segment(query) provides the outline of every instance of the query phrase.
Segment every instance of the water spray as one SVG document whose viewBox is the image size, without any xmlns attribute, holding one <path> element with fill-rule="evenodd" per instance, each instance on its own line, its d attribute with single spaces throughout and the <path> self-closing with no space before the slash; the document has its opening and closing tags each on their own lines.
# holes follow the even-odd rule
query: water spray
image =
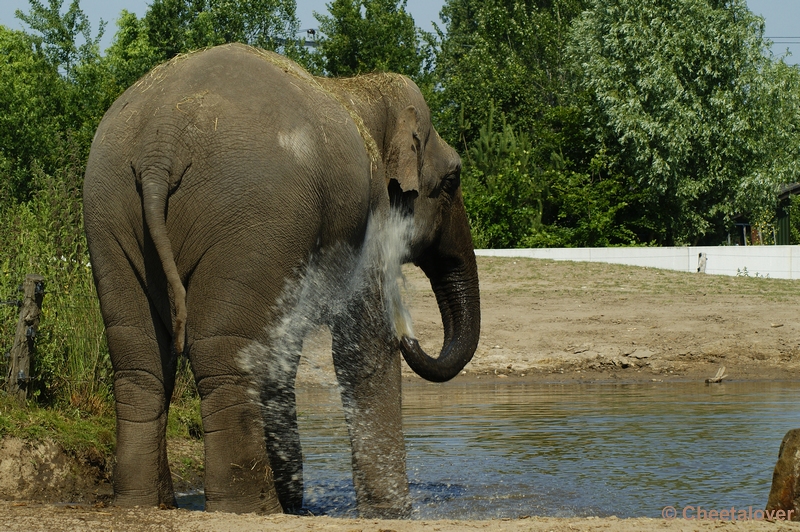
<svg viewBox="0 0 800 532">
<path fill-rule="evenodd" d="M 311 256 L 308 263 L 298 278 L 288 282 L 276 305 L 278 318 L 267 331 L 269 346 L 255 341 L 240 353 L 240 365 L 254 377 L 252 391 L 259 397 L 264 386 L 292 386 L 303 341 L 306 336 L 321 326 L 332 326 L 352 320 L 354 304 L 363 300 L 378 290 L 384 308 L 373 309 L 384 314 L 379 321 L 397 338 L 415 338 L 411 316 L 403 300 L 401 288 L 405 284 L 401 266 L 407 260 L 414 227 L 413 218 L 391 208 L 388 216 L 372 215 L 369 220 L 363 245 L 357 249 L 342 243 L 320 250 Z"/>
</svg>

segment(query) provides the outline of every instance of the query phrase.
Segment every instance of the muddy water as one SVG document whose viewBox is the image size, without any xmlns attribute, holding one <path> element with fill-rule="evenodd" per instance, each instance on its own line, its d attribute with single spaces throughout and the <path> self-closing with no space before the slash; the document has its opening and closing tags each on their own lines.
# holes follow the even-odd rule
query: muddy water
<svg viewBox="0 0 800 532">
<path fill-rule="evenodd" d="M 708 508 L 764 507 L 781 438 L 788 429 L 800 427 L 800 384 L 779 382 L 708 385 L 696 383 L 663 383 L 616 385 L 544 385 L 493 379 L 488 382 L 453 382 L 442 385 L 415 383 L 404 387 L 404 417 L 410 481 L 415 518 L 471 518 L 516 517 L 524 515 L 565 516 L 607 515 L 660 517 L 663 506 L 701 505 Z M 335 387 L 300 390 L 298 399 L 305 458 L 306 504 L 313 512 L 343 517 L 355 514 L 347 433 Z"/>
</svg>

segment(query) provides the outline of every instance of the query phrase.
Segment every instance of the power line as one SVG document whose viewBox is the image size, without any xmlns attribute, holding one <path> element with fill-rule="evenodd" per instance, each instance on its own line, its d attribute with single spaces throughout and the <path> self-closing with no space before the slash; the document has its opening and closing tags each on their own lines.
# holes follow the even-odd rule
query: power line
<svg viewBox="0 0 800 532">
<path fill-rule="evenodd" d="M 800 36 L 767 36 L 766 39 L 773 41 L 773 44 L 800 44 Z"/>
</svg>

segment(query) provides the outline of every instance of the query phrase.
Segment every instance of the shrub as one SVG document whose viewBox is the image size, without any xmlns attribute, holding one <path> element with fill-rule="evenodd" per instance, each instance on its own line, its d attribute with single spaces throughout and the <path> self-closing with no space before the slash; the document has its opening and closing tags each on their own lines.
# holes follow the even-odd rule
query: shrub
<svg viewBox="0 0 800 532">
<path fill-rule="evenodd" d="M 32 200 L 19 203 L 8 200 L 0 207 L 0 263 L 0 294 L 5 299 L 18 299 L 20 295 L 17 290 L 27 274 L 36 273 L 45 276 L 45 293 L 39 330 L 36 341 L 37 351 L 31 372 L 33 377 L 32 396 L 43 404 L 67 404 L 89 413 L 99 413 L 108 408 L 111 391 L 110 366 L 98 301 L 94 287 L 83 228 L 81 192 L 84 167 L 76 154 L 80 152 L 71 141 L 60 141 L 60 169 L 49 174 L 36 164 L 32 164 L 33 188 Z M 0 324 L 4 352 L 8 352 L 13 341 L 18 315 L 17 307 L 3 305 Z"/>
</svg>

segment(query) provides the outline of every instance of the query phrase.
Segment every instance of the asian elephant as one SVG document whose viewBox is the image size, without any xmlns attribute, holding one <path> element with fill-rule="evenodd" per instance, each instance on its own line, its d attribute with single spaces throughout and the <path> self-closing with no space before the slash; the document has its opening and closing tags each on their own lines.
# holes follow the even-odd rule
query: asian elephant
<svg viewBox="0 0 800 532">
<path fill-rule="evenodd" d="M 101 121 L 92 144 L 84 183 L 84 218 L 94 276 L 113 366 L 117 421 L 117 439 L 114 493 L 118 505 L 174 505 L 174 498 L 164 436 L 179 354 L 188 356 L 201 399 L 205 452 L 205 493 L 207 510 L 272 513 L 302 508 L 302 458 L 297 426 L 294 383 L 304 331 L 317 323 L 331 327 L 333 358 L 352 446 L 353 473 L 359 511 L 364 516 L 403 517 L 410 513 L 401 418 L 400 351 L 416 374 L 438 383 L 455 377 L 472 358 L 479 339 L 480 311 L 477 267 L 460 188 L 460 158 L 432 128 L 429 110 L 416 84 L 401 75 L 375 74 L 346 79 L 317 79 L 283 56 L 233 43 L 181 56 L 155 68 L 118 98 Z M 386 256 L 394 254 L 397 261 L 417 264 L 429 278 L 443 319 L 444 344 L 438 359 L 425 354 L 387 287 L 394 281 Z M 396 246 L 389 230 L 395 221 L 406 228 Z"/>
</svg>

